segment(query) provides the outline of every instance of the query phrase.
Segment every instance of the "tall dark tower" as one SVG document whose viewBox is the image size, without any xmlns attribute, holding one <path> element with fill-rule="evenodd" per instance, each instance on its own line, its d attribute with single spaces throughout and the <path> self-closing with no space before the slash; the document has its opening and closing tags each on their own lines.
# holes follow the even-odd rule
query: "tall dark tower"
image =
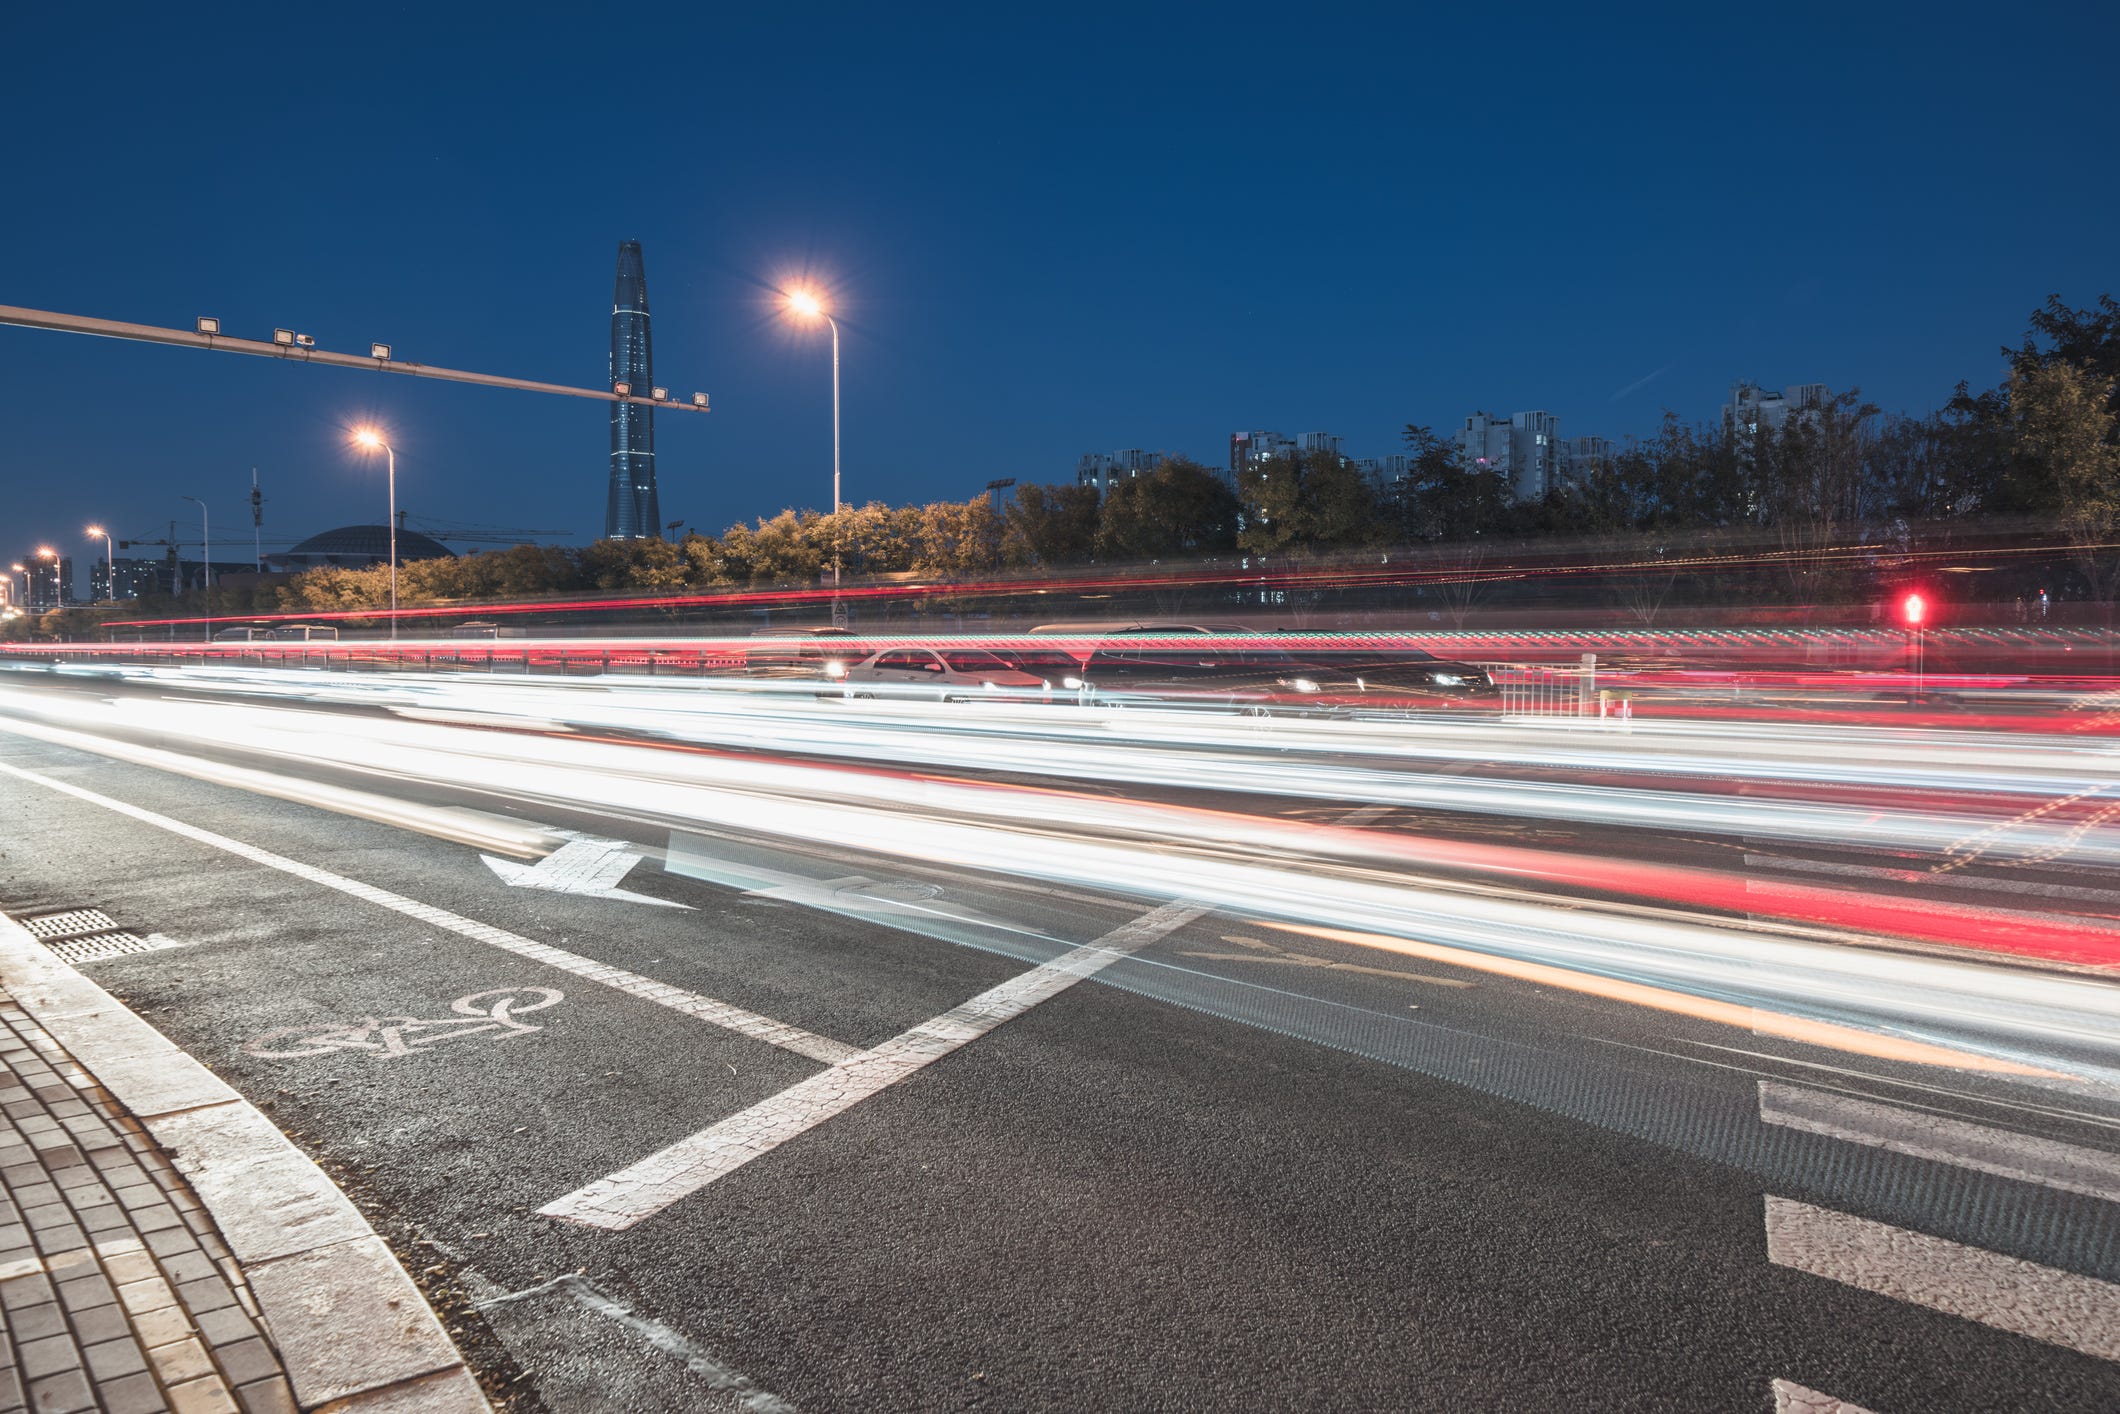
<svg viewBox="0 0 2120 1414">
<path fill-rule="evenodd" d="M 639 404 L 614 402 L 611 407 L 610 474 L 605 534 L 607 538 L 642 538 L 660 534 L 661 526 L 655 469 L 653 408 Z M 642 252 L 638 241 L 627 241 L 619 246 L 612 318 L 611 381 L 629 383 L 636 395 L 647 396 L 652 386 L 652 345 L 649 308 Z"/>
</svg>

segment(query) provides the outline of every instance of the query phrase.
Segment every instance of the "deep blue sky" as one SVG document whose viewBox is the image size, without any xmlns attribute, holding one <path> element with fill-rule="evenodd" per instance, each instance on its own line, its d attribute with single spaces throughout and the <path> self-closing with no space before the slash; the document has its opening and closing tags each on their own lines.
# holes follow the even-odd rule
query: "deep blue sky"
<svg viewBox="0 0 2120 1414">
<path fill-rule="evenodd" d="M 1665 407 L 1708 418 L 1734 378 L 1858 385 L 1890 410 L 1933 407 L 1958 379 L 1995 380 L 1997 352 L 2051 290 L 2081 304 L 2119 286 L 2120 187 L 2111 172 L 2113 6 L 1510 6 L 912 6 L 539 6 L 3 7 L 1 302 L 177 326 L 211 312 L 234 334 L 295 326 L 337 350 L 385 339 L 405 358 L 567 383 L 603 381 L 615 244 L 645 243 L 661 381 L 712 392 L 715 413 L 660 421 L 663 514 L 702 527 L 830 499 L 827 345 L 776 318 L 770 289 L 806 272 L 834 287 L 844 327 L 848 499 L 966 496 L 995 476 L 1065 480 L 1079 452 L 1142 445 L 1219 460 L 1233 428 L 1339 431 L 1357 455 L 1388 452 L 1408 419 L 1450 426 L 1472 410 L 1552 409 L 1568 433 L 1643 434 Z M 230 539 L 247 541 L 250 467 L 265 479 L 268 537 L 383 517 L 381 469 L 342 450 L 344 426 L 373 415 L 396 431 L 402 504 L 420 515 L 593 535 L 601 530 L 608 416 L 600 404 L 0 328 L 0 544 L 65 543 L 85 567 L 84 521 L 148 535 L 204 495 Z"/>
</svg>

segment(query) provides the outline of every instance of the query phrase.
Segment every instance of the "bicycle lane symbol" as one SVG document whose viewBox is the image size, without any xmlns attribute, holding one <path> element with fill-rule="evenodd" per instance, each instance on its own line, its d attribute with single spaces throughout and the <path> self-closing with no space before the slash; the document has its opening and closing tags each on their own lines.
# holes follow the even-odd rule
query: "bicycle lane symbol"
<svg viewBox="0 0 2120 1414">
<path fill-rule="evenodd" d="M 426 1053 L 446 1042 L 463 1039 L 499 1040 L 540 1031 L 542 1027 L 517 1020 L 518 1015 L 545 1010 L 564 999 L 560 990 L 539 987 L 516 987 L 485 990 L 459 999 L 450 1005 L 456 1016 L 427 1020 L 410 1016 L 368 1017 L 353 1021 L 314 1022 L 272 1030 L 242 1045 L 243 1054 L 266 1059 L 294 1059 L 346 1052 L 367 1053 L 382 1061 Z"/>
</svg>

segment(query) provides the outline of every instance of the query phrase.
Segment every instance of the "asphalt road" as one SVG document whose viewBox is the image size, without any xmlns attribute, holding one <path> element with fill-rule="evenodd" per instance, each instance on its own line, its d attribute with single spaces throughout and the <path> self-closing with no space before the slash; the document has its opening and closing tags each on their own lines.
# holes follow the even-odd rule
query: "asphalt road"
<svg viewBox="0 0 2120 1414">
<path fill-rule="evenodd" d="M 262 1106 L 480 1307 L 492 1337 L 549 1410 L 1773 1409 L 1777 1379 L 1881 1413 L 2120 1408 L 2120 1371 L 2099 1315 L 2120 1277 L 2120 1203 L 1762 1120 L 1762 1086 L 1876 1102 L 2112 1155 L 2114 1105 L 2076 1095 L 2037 1109 L 1994 1079 L 1840 1053 L 1451 963 L 1378 954 L 1222 909 L 944 868 L 577 809 L 543 810 L 433 782 L 427 797 L 635 848 L 613 898 L 512 886 L 470 845 L 0 732 L 0 906 L 17 917 L 86 906 L 175 945 L 84 967 Z M 1802 1250 L 1856 1248 L 1873 1229 L 2038 1263 L 2045 1273 L 1994 1297 L 2048 1339 L 1932 1308 L 1915 1261 L 1882 1279 L 1908 1300 L 1803 1270 Z M 854 1098 L 803 1086 L 857 1049 Z M 1384 812 L 1363 828 L 1432 830 L 1446 821 Z M 712 998 L 763 1022 L 701 1015 L 688 999 Z M 656 1174 L 642 1161 L 705 1133 Z M 1727 848 L 1673 837 L 1670 858 Z"/>
</svg>

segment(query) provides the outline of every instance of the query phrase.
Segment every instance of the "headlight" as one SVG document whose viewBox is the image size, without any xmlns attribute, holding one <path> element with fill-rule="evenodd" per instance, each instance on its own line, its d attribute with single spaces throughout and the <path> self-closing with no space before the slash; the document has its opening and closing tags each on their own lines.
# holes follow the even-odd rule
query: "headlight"
<svg viewBox="0 0 2120 1414">
<path fill-rule="evenodd" d="M 1051 684 L 1049 680 L 1041 680 L 1041 689 L 1049 692 L 1051 688 Z"/>
<path fill-rule="evenodd" d="M 1462 686 L 1467 681 L 1463 675 L 1450 673 L 1439 672 L 1430 674 L 1430 679 L 1434 684 L 1444 686 Z"/>
<path fill-rule="evenodd" d="M 1288 681 L 1287 685 L 1297 692 L 1302 693 L 1317 693 L 1320 689 L 1318 683 L 1308 678 L 1295 678 Z"/>
<path fill-rule="evenodd" d="M 982 688 L 987 691 L 992 691 L 996 690 L 996 684 L 992 681 L 982 681 Z"/>
<path fill-rule="evenodd" d="M 1068 676 L 1062 679 L 1064 689 L 1079 690 L 1085 686 L 1084 682 L 1080 677 Z"/>
<path fill-rule="evenodd" d="M 845 664 L 832 659 L 824 664 L 825 675 L 831 678 L 845 678 L 847 671 Z"/>
</svg>

